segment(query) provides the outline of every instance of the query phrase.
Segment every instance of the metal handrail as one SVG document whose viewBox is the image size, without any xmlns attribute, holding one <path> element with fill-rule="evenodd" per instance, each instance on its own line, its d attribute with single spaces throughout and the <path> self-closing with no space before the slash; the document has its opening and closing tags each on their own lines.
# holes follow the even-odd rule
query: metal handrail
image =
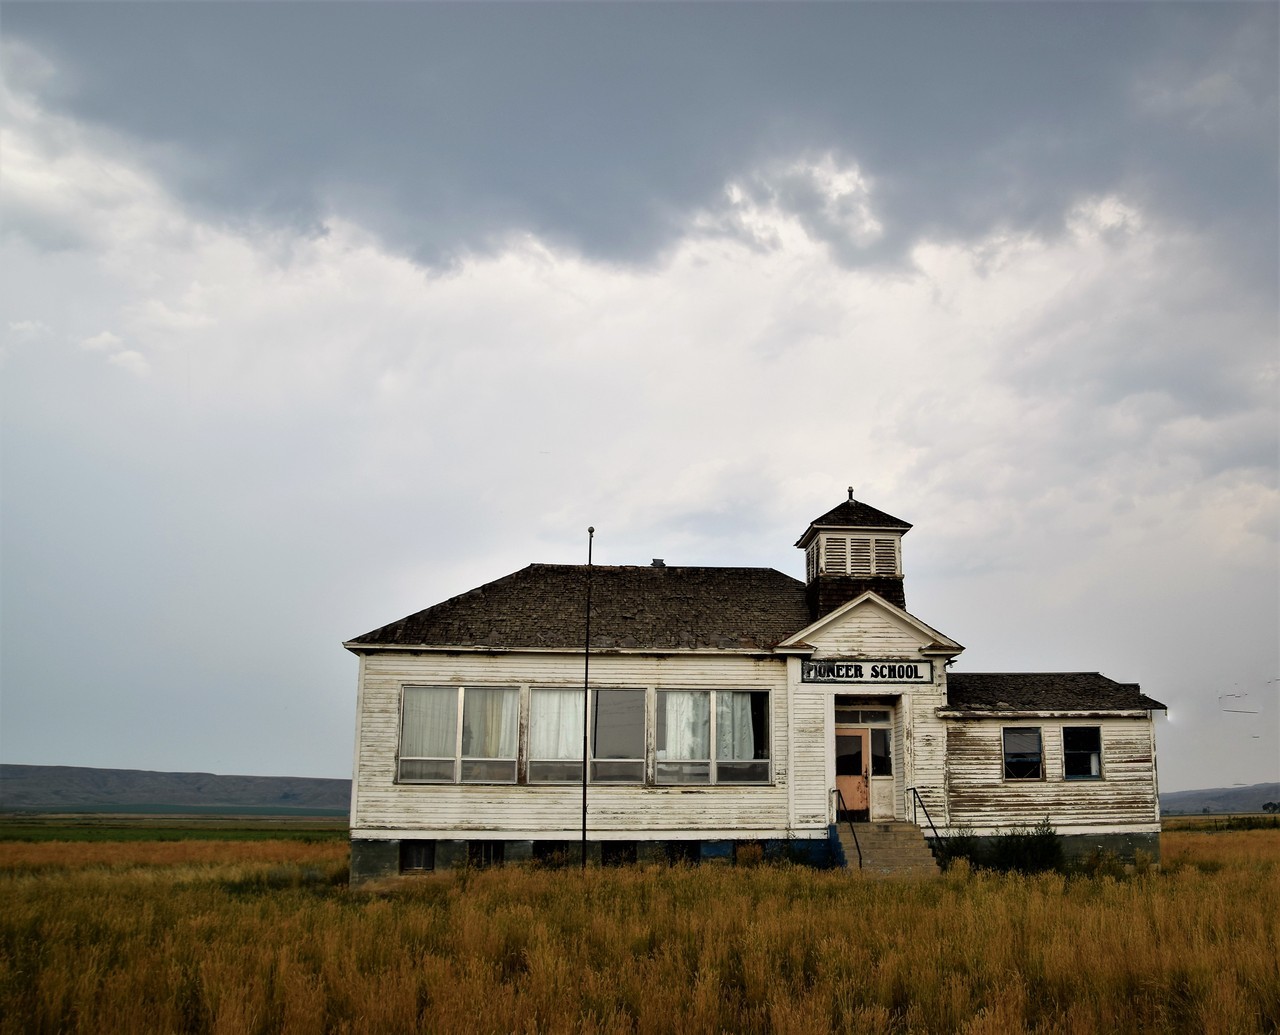
<svg viewBox="0 0 1280 1035">
<path fill-rule="evenodd" d="M 941 838 L 928 810 L 927 806 L 918 791 L 916 787 L 912 786 L 906 789 L 914 797 L 914 803 L 918 805 L 924 812 L 930 828 L 933 833 L 936 842 L 941 845 Z M 914 804 L 913 806 L 913 821 L 918 823 L 918 819 L 914 811 Z"/>
<path fill-rule="evenodd" d="M 852 819 L 845 818 L 853 838 L 858 860 L 858 868 L 863 869 L 863 859 L 860 845 Z M 847 818 L 849 810 L 838 787 L 832 789 L 831 793 L 838 801 L 836 812 L 836 824 L 838 825 L 839 811 L 844 810 Z"/>
</svg>

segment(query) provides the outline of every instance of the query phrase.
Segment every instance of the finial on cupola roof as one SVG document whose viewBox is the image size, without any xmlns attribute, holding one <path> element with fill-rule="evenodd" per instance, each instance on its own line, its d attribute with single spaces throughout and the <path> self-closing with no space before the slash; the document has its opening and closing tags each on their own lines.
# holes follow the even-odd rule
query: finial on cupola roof
<svg viewBox="0 0 1280 1035">
<path fill-rule="evenodd" d="M 851 503 L 854 499 L 854 489 L 851 485 L 848 488 L 848 499 Z"/>
</svg>

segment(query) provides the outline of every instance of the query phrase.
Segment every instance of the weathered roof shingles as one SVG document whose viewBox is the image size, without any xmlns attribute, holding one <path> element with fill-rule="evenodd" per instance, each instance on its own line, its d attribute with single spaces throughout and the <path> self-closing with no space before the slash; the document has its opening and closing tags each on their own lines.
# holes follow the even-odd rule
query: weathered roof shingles
<svg viewBox="0 0 1280 1035">
<path fill-rule="evenodd" d="M 908 530 L 913 526 L 909 523 L 856 500 L 850 499 L 811 522 L 812 527 L 841 527 L 886 528 Z"/>
<path fill-rule="evenodd" d="M 804 583 L 771 568 L 596 566 L 592 570 L 592 649 L 767 649 L 809 623 Z M 579 648 L 583 645 L 587 570 L 583 565 L 532 564 L 523 569 L 354 639 L 350 645 L 488 646 L 506 648 Z"/>
<path fill-rule="evenodd" d="M 975 673 L 951 672 L 947 678 L 949 708 L 962 711 L 983 712 L 999 712 L 1093 710 L 1097 711 L 1164 710 L 1164 705 L 1142 694 L 1138 684 L 1116 682 L 1096 672 L 1042 673 Z"/>
</svg>

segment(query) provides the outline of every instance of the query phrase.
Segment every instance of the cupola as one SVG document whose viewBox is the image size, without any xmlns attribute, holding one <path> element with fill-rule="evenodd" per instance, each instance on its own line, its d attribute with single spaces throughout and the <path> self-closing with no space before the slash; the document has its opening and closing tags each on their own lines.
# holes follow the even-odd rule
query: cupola
<svg viewBox="0 0 1280 1035">
<path fill-rule="evenodd" d="M 815 620 L 869 590 L 905 610 L 905 597 L 901 556 L 901 538 L 912 526 L 908 523 L 856 500 L 850 486 L 848 500 L 812 522 L 795 546 L 805 550 L 807 595 L 811 617 Z"/>
</svg>

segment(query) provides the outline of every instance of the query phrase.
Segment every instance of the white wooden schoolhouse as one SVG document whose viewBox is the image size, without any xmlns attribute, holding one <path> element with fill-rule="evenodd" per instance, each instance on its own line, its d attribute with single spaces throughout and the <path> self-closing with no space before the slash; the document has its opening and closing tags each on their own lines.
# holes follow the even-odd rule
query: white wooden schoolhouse
<svg viewBox="0 0 1280 1035">
<path fill-rule="evenodd" d="M 575 859 L 582 843 L 595 860 L 729 857 L 746 845 L 857 866 L 856 855 L 898 859 L 882 842 L 885 830 L 926 845 L 960 834 L 981 839 L 1048 820 L 1071 854 L 1103 849 L 1130 858 L 1140 849 L 1159 859 L 1159 826 L 1153 713 L 1164 705 L 1098 673 L 965 673 L 956 665 L 964 647 L 906 610 L 901 545 L 910 524 L 853 499 L 812 521 L 796 545 L 805 552 L 805 581 L 762 568 L 535 564 L 346 642 L 360 662 L 351 827 L 353 880 L 467 863 L 564 856 Z"/>
</svg>

